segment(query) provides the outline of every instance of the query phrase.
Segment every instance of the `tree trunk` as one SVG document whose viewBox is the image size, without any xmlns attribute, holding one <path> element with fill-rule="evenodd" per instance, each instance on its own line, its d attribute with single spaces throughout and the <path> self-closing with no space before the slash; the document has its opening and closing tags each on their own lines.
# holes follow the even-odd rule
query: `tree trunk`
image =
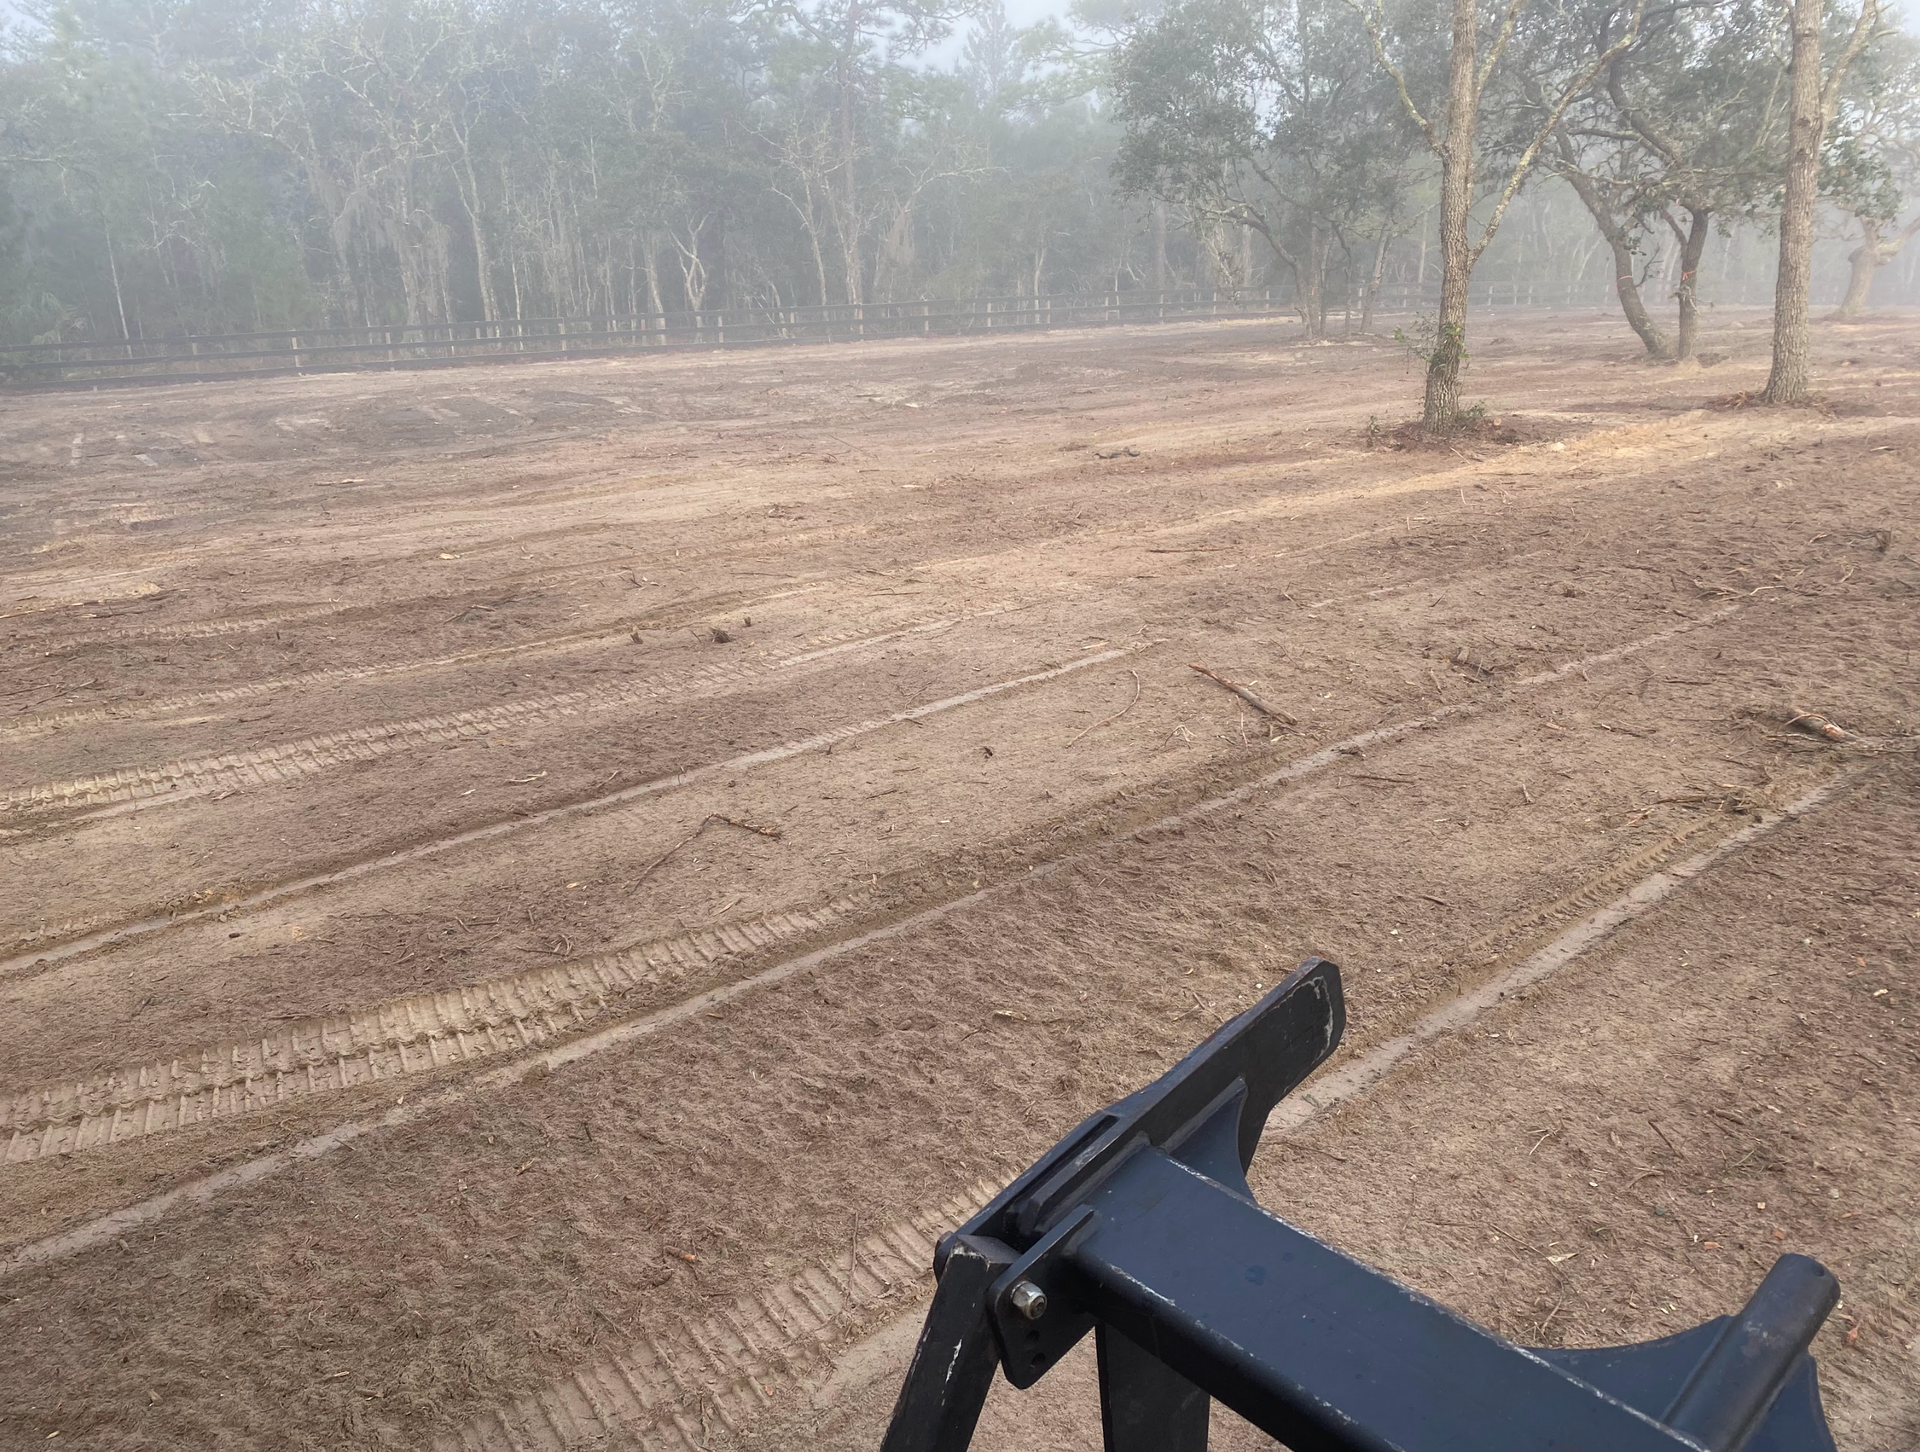
<svg viewBox="0 0 1920 1452">
<path fill-rule="evenodd" d="M 1675 356 L 1678 361 L 1694 357 L 1698 330 L 1697 283 L 1699 266 L 1710 231 L 1711 213 L 1708 207 L 1684 204 L 1690 218 L 1688 231 L 1683 240 L 1680 258 L 1680 278 L 1676 292 L 1678 319 Z"/>
<path fill-rule="evenodd" d="M 1473 141 L 1476 123 L 1477 0 L 1453 0 L 1446 137 L 1441 147 L 1442 177 L 1439 228 L 1442 274 L 1441 297 L 1432 352 L 1428 358 L 1422 428 L 1429 433 L 1446 433 L 1457 424 L 1459 414 L 1460 374 L 1465 358 L 1466 322 L 1473 257 L 1469 242 L 1469 213 L 1473 198 Z"/>
<path fill-rule="evenodd" d="M 1851 271 L 1846 295 L 1834 316 L 1843 319 L 1858 316 L 1866 305 L 1873 281 L 1879 269 L 1893 260 L 1920 229 L 1920 216 L 1916 218 L 1890 240 L 1881 237 L 1881 223 L 1876 219 L 1863 217 L 1859 219 L 1862 230 L 1862 245 L 1850 255 Z"/>
<path fill-rule="evenodd" d="M 461 178 L 455 178 L 469 220 L 475 256 L 482 321 L 491 322 L 498 320 L 498 308 L 494 290 L 492 273 L 493 267 L 481 214 L 480 190 L 470 159 L 463 155 L 464 185 L 460 185 Z"/>
<path fill-rule="evenodd" d="M 816 228 L 810 225 L 806 229 L 816 269 L 820 305 L 823 309 L 830 304 L 828 278 L 818 232 Z"/>
<path fill-rule="evenodd" d="M 1389 237 L 1383 234 L 1378 242 L 1374 264 L 1363 295 L 1362 334 L 1370 334 L 1389 247 Z"/>
<path fill-rule="evenodd" d="M 666 311 L 660 286 L 656 240 L 649 238 L 642 249 L 641 256 L 643 272 L 647 287 L 649 307 L 652 314 L 661 318 L 664 328 Z"/>
<path fill-rule="evenodd" d="M 1887 259 L 1881 252 L 1878 220 L 1862 216 L 1859 220 L 1862 231 L 1862 243 L 1850 256 L 1851 269 L 1846 293 L 1835 315 L 1839 318 L 1856 318 L 1864 309 L 1877 270 Z"/>
<path fill-rule="evenodd" d="M 1155 199 L 1152 209 L 1152 256 L 1153 288 L 1156 294 L 1156 302 L 1163 302 L 1168 285 L 1168 270 L 1167 247 L 1168 224 L 1165 200 Z"/>
<path fill-rule="evenodd" d="M 1808 401 L 1810 385 L 1809 291 L 1820 149 L 1823 130 L 1821 108 L 1821 38 L 1822 0 L 1791 0 L 1790 119 L 1774 305 L 1771 371 L 1762 398 L 1771 404 L 1800 404 Z"/>
<path fill-rule="evenodd" d="M 864 300 L 858 217 L 858 191 L 855 170 L 855 136 L 852 112 L 852 87 L 847 56 L 843 53 L 839 60 L 839 114 L 843 203 L 841 235 L 847 304 L 858 307 Z"/>
<path fill-rule="evenodd" d="M 1563 136 L 1556 139 L 1564 169 L 1563 174 L 1589 212 L 1612 254 L 1617 294 L 1626 320 L 1643 343 L 1649 356 L 1658 359 L 1668 356 L 1670 344 L 1646 308 L 1633 273 L 1633 255 L 1630 239 L 1592 179 L 1577 169 L 1571 146 Z"/>
<path fill-rule="evenodd" d="M 124 342 L 130 343 L 131 337 L 125 301 L 112 242 L 110 230 L 103 225 L 103 235 L 105 239 L 111 279 Z"/>
<path fill-rule="evenodd" d="M 1324 281 L 1324 255 L 1317 223 L 1310 228 L 1304 263 L 1296 272 L 1301 314 L 1307 340 L 1314 341 L 1321 339 L 1325 332 Z"/>
</svg>

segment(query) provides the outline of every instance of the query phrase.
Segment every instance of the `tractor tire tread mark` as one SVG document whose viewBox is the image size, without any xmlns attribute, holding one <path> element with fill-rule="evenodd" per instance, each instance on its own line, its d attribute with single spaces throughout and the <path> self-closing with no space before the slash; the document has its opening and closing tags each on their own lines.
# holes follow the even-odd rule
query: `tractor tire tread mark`
<svg viewBox="0 0 1920 1452">
<path fill-rule="evenodd" d="M 795 1386 L 845 1344 L 925 1295 L 932 1285 L 931 1262 L 936 1237 L 992 1197 L 1014 1171 L 984 1176 L 930 1213 L 921 1213 L 861 1238 L 851 1256 L 845 1250 L 810 1267 L 791 1280 L 742 1297 L 708 1318 L 659 1325 L 652 1335 L 608 1351 L 535 1392 L 523 1395 L 436 1439 L 433 1452 L 563 1452 L 618 1443 L 652 1452 L 696 1452 L 707 1444 L 702 1427 L 711 1420 L 738 1436 L 774 1397 L 776 1385 Z"/>
<path fill-rule="evenodd" d="M 349 1013 L 305 1018 L 253 1037 L 117 1070 L 88 1080 L 26 1091 L 0 1103 L 0 1165 L 14 1165 L 58 1154 L 95 1149 L 265 1109 L 309 1096 L 539 1047 L 600 1017 L 622 994 L 676 983 L 746 951 L 731 949 L 714 934 L 696 931 L 607 950 L 583 960 L 408 996 Z M 766 945 L 785 944 L 831 930 L 863 911 L 871 894 L 856 892 L 800 912 L 767 914 L 758 921 Z"/>
</svg>

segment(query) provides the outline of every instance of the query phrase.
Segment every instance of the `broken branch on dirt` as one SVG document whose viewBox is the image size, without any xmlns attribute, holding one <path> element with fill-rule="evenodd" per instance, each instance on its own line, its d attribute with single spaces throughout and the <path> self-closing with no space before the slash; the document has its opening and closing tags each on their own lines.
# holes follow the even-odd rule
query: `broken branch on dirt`
<svg viewBox="0 0 1920 1452">
<path fill-rule="evenodd" d="M 1860 744 L 1863 740 L 1860 736 L 1840 726 L 1821 713 L 1790 708 L 1773 708 L 1749 704 L 1741 713 L 1752 718 L 1771 721 L 1815 738 L 1841 744 Z"/>
<path fill-rule="evenodd" d="M 1797 712 L 1790 717 L 1786 723 L 1789 728 L 1832 741 L 1845 742 L 1858 741 L 1859 737 L 1820 714 L 1812 712 Z"/>
<path fill-rule="evenodd" d="M 1091 732 L 1111 724 L 1126 714 L 1140 698 L 1141 684 L 1137 671 L 1129 671 L 1133 678 L 1134 692 L 1127 705 L 1108 717 L 1085 728 L 1067 743 L 1069 748 Z"/>
<path fill-rule="evenodd" d="M 1247 688 L 1230 681 L 1208 668 L 1198 663 L 1189 663 L 1192 670 L 1214 681 L 1269 717 L 1288 726 L 1298 725 L 1297 718 L 1264 700 Z"/>
<path fill-rule="evenodd" d="M 782 840 L 781 828 L 758 825 L 717 813 L 712 813 L 704 817 L 698 826 L 655 859 L 635 878 L 631 886 L 636 889 L 655 871 L 677 853 L 702 835 L 708 827 L 717 824 L 729 826 L 775 840 Z"/>
</svg>

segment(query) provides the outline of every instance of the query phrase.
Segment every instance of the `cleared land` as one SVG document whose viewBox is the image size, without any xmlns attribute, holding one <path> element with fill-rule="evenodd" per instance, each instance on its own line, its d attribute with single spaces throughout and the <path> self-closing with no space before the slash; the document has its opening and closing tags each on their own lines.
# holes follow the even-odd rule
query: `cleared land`
<svg viewBox="0 0 1920 1452">
<path fill-rule="evenodd" d="M 1501 410 L 1503 438 L 1425 452 L 1390 447 L 1419 382 L 1401 352 L 1376 342 L 1310 347 L 1265 322 L 225 384 L 0 400 L 0 1446 L 538 1448 L 861 1448 L 876 1442 L 928 1290 L 931 1240 L 1089 1110 L 1143 1082 L 1310 951 L 1346 969 L 1348 1095 L 1271 1129 L 1254 1184 L 1273 1208 L 1523 1341 L 1645 1338 L 1732 1308 L 1783 1248 L 1832 1264 L 1846 1300 L 1816 1349 L 1843 1449 L 1918 1442 L 1920 775 L 1913 756 L 1920 635 L 1920 323 L 1892 316 L 1819 333 L 1828 408 L 1780 413 L 1725 406 L 1764 376 L 1764 325 L 1722 318 L 1711 370 L 1645 367 L 1610 317 L 1544 314 L 1483 319 L 1472 387 Z M 979 1447 L 1095 1448 L 1089 1373 L 1064 1368 L 1030 1396 L 996 1396 Z M 1516 968 L 1546 975 L 1369 1077 L 1370 1053 Z M 1188 667 L 1240 680 L 1299 720 L 1283 728 Z M 1786 724 L 1811 710 L 1852 733 L 1836 742 Z M 1221 1413 L 1220 1446 L 1268 1445 Z"/>
</svg>

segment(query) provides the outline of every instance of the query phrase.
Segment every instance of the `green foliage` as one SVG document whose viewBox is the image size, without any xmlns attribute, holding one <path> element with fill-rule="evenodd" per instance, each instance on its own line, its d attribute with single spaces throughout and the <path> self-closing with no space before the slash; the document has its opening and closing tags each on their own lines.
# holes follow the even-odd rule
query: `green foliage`
<svg viewBox="0 0 1920 1452">
<path fill-rule="evenodd" d="M 1920 41 L 1902 31 L 1881 34 L 1851 70 L 1820 159 L 1820 193 L 1855 218 L 1883 225 L 1896 221 L 1908 193 L 1920 180 Z"/>
<path fill-rule="evenodd" d="M 1131 193 L 1160 197 L 1185 209 L 1202 239 L 1224 228 L 1250 228 L 1293 282 L 1310 334 L 1321 331 L 1333 280 L 1351 297 L 1364 288 L 1372 244 L 1404 233 L 1419 214 L 1427 161 L 1389 79 L 1377 65 L 1366 32 L 1344 0 L 1176 0 L 1150 17 L 1122 23 L 1114 67 L 1115 116 L 1127 128 L 1114 171 Z"/>
<path fill-rule="evenodd" d="M 379 324 L 916 297 L 932 291 L 1098 289 L 1139 279 L 1142 225 L 1107 180 L 1115 138 L 1057 24 L 1022 29 L 987 13 L 952 69 L 920 63 L 961 11 L 917 0 L 819 0 L 784 7 L 714 0 L 28 0 L 41 8 L 0 49 L 0 337 L 114 338 L 330 324 Z"/>
<path fill-rule="evenodd" d="M 1443 344 L 1451 343 L 1450 352 L 1463 366 L 1470 356 L 1466 346 L 1464 330 L 1452 325 L 1444 325 L 1434 316 L 1417 312 L 1409 325 L 1394 328 L 1392 337 L 1410 356 L 1425 365 L 1430 365 L 1443 352 Z"/>
<path fill-rule="evenodd" d="M 0 343 L 361 324 L 797 305 L 990 292 L 1110 291 L 1151 285 L 1165 265 L 1174 284 L 1290 288 L 1312 333 L 1369 295 L 1397 240 L 1427 226 L 1434 166 L 1346 0 L 1081 0 L 1078 29 L 1013 25 L 996 0 L 83 0 L 15 0 L 25 20 L 0 36 Z M 1612 84 L 1599 87 L 1568 120 L 1578 153 L 1640 235 L 1655 235 L 1680 203 L 1705 197 L 1718 217 L 1764 216 L 1779 166 L 1779 11 L 1767 0 L 1665 8 Z M 1872 50 L 1849 81 L 1823 165 L 1828 196 L 1861 219 L 1891 223 L 1914 183 L 1920 74 L 1905 40 Z M 1515 35 L 1516 74 L 1551 72 L 1555 46 L 1586 47 L 1611 0 L 1534 0 Z M 1444 7 L 1392 0 L 1384 12 L 1409 87 L 1428 109 L 1442 77 Z M 1490 158 L 1528 133 L 1534 101 L 1501 70 L 1489 96 Z M 1623 103 L 1680 143 L 1670 157 L 1623 119 Z M 932 47 L 962 22 L 968 34 L 936 64 Z"/>
</svg>

